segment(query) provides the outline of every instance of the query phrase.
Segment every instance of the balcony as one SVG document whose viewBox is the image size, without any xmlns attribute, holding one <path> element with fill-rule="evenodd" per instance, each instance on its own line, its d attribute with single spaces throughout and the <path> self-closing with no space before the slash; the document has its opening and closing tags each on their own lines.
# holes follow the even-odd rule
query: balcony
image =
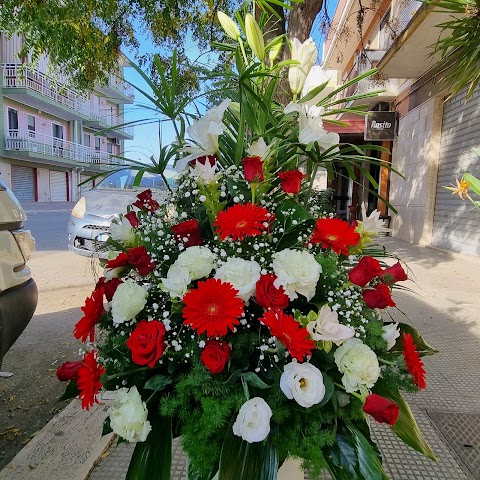
<svg viewBox="0 0 480 480">
<path fill-rule="evenodd" d="M 96 130 L 100 130 L 112 127 L 116 127 L 106 135 L 122 139 L 133 139 L 134 135 L 134 130 L 133 125 L 120 125 L 125 121 L 122 119 L 118 119 L 110 110 L 98 109 L 90 112 L 88 120 L 84 121 L 84 125 Z"/>
<path fill-rule="evenodd" d="M 120 79 L 114 76 L 109 76 L 108 81 L 105 85 L 101 85 L 97 87 L 98 91 L 105 95 L 112 101 L 116 103 L 122 104 L 129 103 L 133 103 L 134 99 L 134 90 L 132 86 Z"/>
<path fill-rule="evenodd" d="M 43 73 L 35 69 L 27 68 L 20 64 L 2 64 L 3 78 L 3 95 L 8 98 L 30 106 L 34 108 L 66 120 L 83 120 L 88 118 L 90 107 L 88 99 L 75 91 L 65 86 L 50 79 Z"/>
<path fill-rule="evenodd" d="M 36 160 L 47 160 L 49 163 L 75 166 L 79 164 L 83 165 L 87 164 L 107 168 L 120 162 L 110 154 L 106 152 L 99 152 L 93 151 L 88 147 L 72 142 L 34 132 L 22 132 L 18 130 L 7 130 L 5 133 L 5 155 L 14 158 Z"/>
</svg>

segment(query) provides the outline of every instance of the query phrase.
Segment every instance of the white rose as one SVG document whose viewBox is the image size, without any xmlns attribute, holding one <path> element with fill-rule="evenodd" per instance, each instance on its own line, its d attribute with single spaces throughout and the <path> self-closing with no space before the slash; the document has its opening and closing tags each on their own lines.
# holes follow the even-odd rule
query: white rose
<svg viewBox="0 0 480 480">
<path fill-rule="evenodd" d="M 187 268 L 190 274 L 191 280 L 196 280 L 208 276 L 214 268 L 215 256 L 207 247 L 199 246 L 191 246 L 181 253 L 173 265 Z"/>
<path fill-rule="evenodd" d="M 313 255 L 308 252 L 289 249 L 285 249 L 272 255 L 273 260 L 272 265 L 277 278 L 274 283 L 275 287 L 283 286 L 291 301 L 298 297 L 297 293 L 302 294 L 309 301 L 315 294 L 316 286 L 322 270 L 320 266 Z"/>
<path fill-rule="evenodd" d="M 127 218 L 123 217 L 119 220 L 116 220 L 111 222 L 109 230 L 111 234 L 112 239 L 121 242 L 129 243 L 134 241 L 134 232 L 132 227 L 130 223 Z"/>
<path fill-rule="evenodd" d="M 114 404 L 109 408 L 110 424 L 113 432 L 129 442 L 141 442 L 145 441 L 151 429 L 150 423 L 147 419 L 148 412 L 145 404 L 142 400 L 137 388 L 135 386 L 129 389 L 123 388 L 116 391 Z"/>
<path fill-rule="evenodd" d="M 170 294 L 171 298 L 183 298 L 187 291 L 190 283 L 191 282 L 190 273 L 187 268 L 177 265 L 172 265 L 169 269 L 167 273 L 167 278 L 162 278 L 162 289 Z"/>
<path fill-rule="evenodd" d="M 280 381 L 280 388 L 287 398 L 295 400 L 299 405 L 308 408 L 321 402 L 325 395 L 325 387 L 323 381 L 323 376 L 319 369 L 310 363 L 300 363 L 292 362 L 284 366 L 284 371 L 281 376 Z"/>
<path fill-rule="evenodd" d="M 400 335 L 400 331 L 398 327 L 398 323 L 388 323 L 383 326 L 383 332 L 382 336 L 383 338 L 387 343 L 387 350 L 390 350 L 395 345 L 396 341 L 396 340 Z"/>
<path fill-rule="evenodd" d="M 216 271 L 214 279 L 215 278 L 229 283 L 240 292 L 236 295 L 246 302 L 248 301 L 255 291 L 256 283 L 260 278 L 261 274 L 261 267 L 256 261 L 250 261 L 235 257 L 231 257 Z"/>
<path fill-rule="evenodd" d="M 342 382 L 347 392 L 350 393 L 359 390 L 361 386 L 372 388 L 380 376 L 380 368 L 376 354 L 366 345 L 361 340 L 356 338 L 352 338 L 347 341 L 335 351 L 334 356 L 335 362 L 340 371 L 343 375 Z"/>
<path fill-rule="evenodd" d="M 346 340 L 354 336 L 355 330 L 340 323 L 339 322 L 337 312 L 331 310 L 328 305 L 323 305 L 316 320 L 309 322 L 306 328 L 309 333 L 313 341 L 330 341 L 334 343 L 338 346 L 342 344 Z"/>
<path fill-rule="evenodd" d="M 270 419 L 272 415 L 272 411 L 266 401 L 258 396 L 249 400 L 243 404 L 232 427 L 233 433 L 249 443 L 260 442 L 264 440 L 268 435 L 270 431 Z"/>
<path fill-rule="evenodd" d="M 136 284 L 133 280 L 129 279 L 118 286 L 112 300 L 112 309 L 113 323 L 118 324 L 134 319 L 137 314 L 145 307 L 148 295 L 147 291 L 141 286 Z"/>
</svg>

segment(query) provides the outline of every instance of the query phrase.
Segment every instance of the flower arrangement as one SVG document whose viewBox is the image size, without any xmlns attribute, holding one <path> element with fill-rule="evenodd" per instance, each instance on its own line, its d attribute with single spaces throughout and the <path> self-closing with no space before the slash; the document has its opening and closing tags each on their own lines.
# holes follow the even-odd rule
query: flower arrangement
<svg viewBox="0 0 480 480">
<path fill-rule="evenodd" d="M 301 97 L 303 83 L 317 56 L 312 42 L 293 42 L 292 59 L 279 66 L 274 60 L 281 38 L 264 45 L 261 28 L 249 13 L 240 28 L 226 15 L 218 17 L 235 44 L 223 47 L 236 55 L 236 71 L 228 72 L 229 98 L 189 125 L 186 138 L 178 135 L 177 166 L 183 171 L 177 188 L 165 202 L 159 202 L 150 190 L 143 191 L 116 223 L 111 224 L 110 253 L 104 272 L 82 310 L 84 315 L 75 327 L 74 336 L 85 343 L 84 359 L 59 366 L 58 378 L 70 381 L 65 397 L 78 395 L 87 410 L 96 402 L 101 387 L 116 392 L 104 430 L 114 432 L 123 440 L 137 443 L 128 474 L 128 479 L 170 479 L 171 437 L 180 436 L 189 461 L 189 479 L 241 479 L 274 479 L 281 464 L 290 456 L 302 459 L 303 468 L 316 475 L 326 468 L 334 478 L 385 479 L 379 452 L 369 435 L 368 418 L 385 423 L 410 446 L 433 458 L 400 391 L 412 392 L 427 386 L 421 356 L 435 352 L 410 325 L 383 321 L 381 310 L 395 305 L 391 289 L 408 278 L 400 263 L 387 267 L 367 252 L 379 228 L 378 212 L 351 225 L 328 212 L 312 184 L 319 165 L 329 169 L 337 162 L 363 168 L 365 160 L 375 162 L 353 145 L 339 145 L 338 135 L 323 130 L 323 117 L 331 113 L 336 101 L 332 94 L 309 107 L 307 103 L 323 91 L 324 85 Z M 285 108 L 275 102 L 275 91 L 281 87 L 279 68 L 288 67 L 293 102 Z M 230 88 L 235 78 L 239 91 Z"/>
</svg>

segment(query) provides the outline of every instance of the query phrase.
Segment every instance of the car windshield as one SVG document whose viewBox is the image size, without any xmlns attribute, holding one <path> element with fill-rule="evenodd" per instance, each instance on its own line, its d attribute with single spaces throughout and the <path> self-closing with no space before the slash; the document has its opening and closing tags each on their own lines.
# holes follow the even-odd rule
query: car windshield
<svg viewBox="0 0 480 480">
<path fill-rule="evenodd" d="M 159 174 L 145 172 L 142 178 L 139 186 L 133 186 L 137 171 L 135 170 L 126 169 L 114 173 L 103 179 L 96 187 L 97 189 L 101 188 L 116 189 L 122 189 L 124 190 L 136 188 L 150 188 L 163 190 L 167 189 L 164 181 Z"/>
</svg>

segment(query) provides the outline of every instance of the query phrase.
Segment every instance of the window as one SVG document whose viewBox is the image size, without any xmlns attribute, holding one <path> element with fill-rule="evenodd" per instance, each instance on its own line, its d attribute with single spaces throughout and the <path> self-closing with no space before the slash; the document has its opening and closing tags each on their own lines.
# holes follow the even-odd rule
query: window
<svg viewBox="0 0 480 480">
<path fill-rule="evenodd" d="M 18 133 L 18 114 L 17 110 L 10 108 L 8 108 L 8 126 L 10 135 L 14 134 L 15 135 L 19 134 Z"/>
<path fill-rule="evenodd" d="M 58 124 L 52 123 L 53 143 L 53 154 L 57 156 L 63 156 L 63 126 Z"/>
<path fill-rule="evenodd" d="M 27 114 L 27 124 L 28 134 L 30 138 L 35 138 L 35 133 L 36 129 L 35 124 L 35 116 Z"/>
<path fill-rule="evenodd" d="M 84 134 L 83 138 L 83 142 L 84 146 L 91 148 L 91 144 L 90 135 L 88 134 Z"/>
<path fill-rule="evenodd" d="M 52 123 L 52 130 L 53 136 L 54 138 L 63 140 L 63 126 L 58 124 Z"/>
<path fill-rule="evenodd" d="M 110 154 L 114 153 L 113 152 L 112 143 L 108 142 L 107 145 L 107 152 Z"/>
<path fill-rule="evenodd" d="M 98 152 L 100 151 L 100 137 L 95 137 L 95 151 Z"/>
</svg>

